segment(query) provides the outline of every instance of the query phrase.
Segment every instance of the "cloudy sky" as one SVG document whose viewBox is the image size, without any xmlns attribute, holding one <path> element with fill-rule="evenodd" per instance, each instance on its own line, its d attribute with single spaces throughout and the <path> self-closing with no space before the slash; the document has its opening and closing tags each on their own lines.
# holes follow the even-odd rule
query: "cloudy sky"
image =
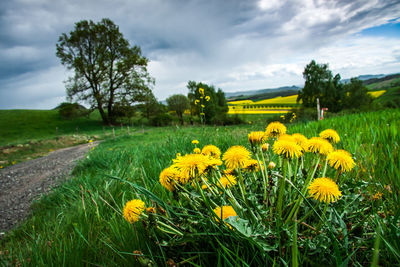
<svg viewBox="0 0 400 267">
<path fill-rule="evenodd" d="M 400 73 L 400 2 L 396 0 L 254 0 L 80 0 L 8 0 L 0 2 L 0 109 L 28 108 L 33 109 L 49 109 L 66 100 L 63 82 L 69 75 L 55 55 L 55 45 L 61 33 L 73 31 L 75 21 L 92 20 L 96 22 L 106 17 L 114 21 L 131 44 L 138 44 L 146 57 L 150 59 L 149 71 L 156 81 L 153 92 L 160 101 L 173 94 L 187 93 L 186 85 L 189 80 L 208 83 L 229 92 L 303 84 L 302 70 L 313 58 L 319 63 L 329 63 L 330 69 L 345 78 L 366 74 Z"/>
</svg>

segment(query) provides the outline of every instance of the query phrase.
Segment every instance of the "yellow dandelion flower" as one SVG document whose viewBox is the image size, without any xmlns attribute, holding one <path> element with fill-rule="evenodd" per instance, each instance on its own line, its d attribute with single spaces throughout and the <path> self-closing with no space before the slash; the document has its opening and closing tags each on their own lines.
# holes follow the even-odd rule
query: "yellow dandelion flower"
<svg viewBox="0 0 400 267">
<path fill-rule="evenodd" d="M 307 151 L 308 145 L 308 137 L 307 139 L 304 135 L 297 133 L 293 134 L 292 135 L 292 136 L 297 144 L 301 146 L 304 151 Z"/>
<path fill-rule="evenodd" d="M 382 199 L 383 193 L 379 192 L 378 192 L 374 194 L 373 199 L 373 200 L 377 200 Z"/>
<path fill-rule="evenodd" d="M 196 105 L 201 101 L 197 99 L 196 99 L 194 103 Z"/>
<path fill-rule="evenodd" d="M 213 210 L 214 212 L 217 217 L 215 217 L 215 218 L 218 223 L 221 219 L 224 220 L 229 217 L 234 216 L 232 217 L 237 216 L 237 214 L 233 208 L 232 206 L 221 206 L 223 207 L 218 206 Z M 227 222 L 226 225 L 228 225 L 231 229 L 231 227 Z"/>
<path fill-rule="evenodd" d="M 0 165 L 0 169 L 4 168 L 4 166 Z"/>
<path fill-rule="evenodd" d="M 210 96 L 205 96 L 205 100 L 208 101 L 210 100 Z"/>
<path fill-rule="evenodd" d="M 273 149 L 274 153 L 279 154 L 277 155 L 282 155 L 286 158 L 291 158 L 295 157 L 297 158 L 301 156 L 302 156 L 302 148 L 294 142 L 289 141 L 285 140 L 278 140 L 274 142 Z"/>
<path fill-rule="evenodd" d="M 253 159 L 250 159 L 245 162 L 244 170 L 245 168 L 247 171 L 254 172 L 252 171 L 258 172 L 260 170 L 260 166 L 257 160 Z M 264 163 L 260 162 L 262 169 L 264 169 L 263 164 Z"/>
<path fill-rule="evenodd" d="M 258 145 L 262 144 L 264 140 L 265 142 L 267 138 L 267 137 L 263 131 L 256 131 L 248 134 L 248 140 L 250 143 L 252 147 Z"/>
<path fill-rule="evenodd" d="M 269 144 L 267 143 L 263 143 L 265 144 L 262 144 L 261 148 L 263 152 L 264 152 L 268 151 L 269 147 Z"/>
<path fill-rule="evenodd" d="M 174 191 L 175 188 L 174 185 L 177 180 L 178 182 L 179 172 L 177 169 L 172 166 L 170 166 L 162 171 L 160 174 L 159 179 L 160 184 L 165 188 L 170 191 Z"/>
<path fill-rule="evenodd" d="M 149 213 L 147 214 L 151 213 L 155 214 L 156 213 L 156 209 L 153 207 L 150 207 L 146 208 L 146 213 Z"/>
<path fill-rule="evenodd" d="M 221 152 L 219 148 L 213 145 L 207 145 L 205 146 L 204 146 L 201 152 L 202 154 L 210 156 L 215 158 L 218 159 L 220 158 Z"/>
<path fill-rule="evenodd" d="M 228 188 L 237 184 L 237 178 L 232 175 L 226 174 L 228 175 L 224 175 L 221 179 L 220 177 L 219 182 L 224 188 Z"/>
<path fill-rule="evenodd" d="M 133 199 L 135 200 L 128 201 L 125 205 L 124 209 L 123 210 L 123 215 L 126 221 L 127 221 L 130 223 L 134 223 L 138 221 L 141 214 L 145 209 L 145 204 L 142 200 L 138 199 Z"/>
<path fill-rule="evenodd" d="M 173 160 L 174 164 L 173 166 L 180 171 L 179 179 L 178 177 L 180 183 L 185 184 L 190 180 L 194 178 L 199 175 L 203 175 L 210 166 L 212 168 L 223 163 L 221 161 L 202 154 L 189 154 Z"/>
<path fill-rule="evenodd" d="M 206 106 L 202 104 L 201 103 L 201 107 L 204 108 Z"/>
<path fill-rule="evenodd" d="M 200 154 L 201 152 L 200 148 L 194 148 L 193 153 L 196 154 Z"/>
<path fill-rule="evenodd" d="M 340 141 L 340 137 L 336 131 L 332 129 L 327 129 L 323 131 L 318 135 L 322 138 L 326 139 L 331 142 L 334 143 L 338 143 Z"/>
<path fill-rule="evenodd" d="M 199 88 L 199 93 L 203 95 L 204 95 L 204 89 L 203 88 Z"/>
<path fill-rule="evenodd" d="M 276 166 L 276 164 L 275 163 L 271 161 L 268 165 L 268 168 L 271 169 L 275 168 Z"/>
<path fill-rule="evenodd" d="M 94 141 L 90 139 L 88 142 L 91 143 Z"/>
<path fill-rule="evenodd" d="M 15 159 L 14 161 L 11 162 L 12 165 L 15 165 L 16 163 Z"/>
<path fill-rule="evenodd" d="M 199 144 L 199 141 L 197 140 L 192 140 L 192 144 L 196 144 L 194 145 Z"/>
<path fill-rule="evenodd" d="M 228 169 L 233 169 L 237 168 L 244 167 L 245 163 L 249 158 L 250 160 L 250 153 L 245 147 L 241 146 L 232 146 L 224 153 L 223 158 Z"/>
<path fill-rule="evenodd" d="M 205 113 L 201 112 L 203 113 L 200 113 L 201 116 L 205 116 Z"/>
<path fill-rule="evenodd" d="M 309 194 L 313 198 L 322 202 L 328 203 L 333 202 L 339 199 L 339 197 L 343 195 L 342 194 L 339 190 L 338 186 L 334 181 L 329 178 L 328 178 L 322 177 L 324 178 L 317 178 L 308 186 Z"/>
<path fill-rule="evenodd" d="M 178 152 L 176 155 L 176 158 L 181 157 L 181 153 Z"/>
<path fill-rule="evenodd" d="M 333 151 L 333 147 L 327 140 L 320 137 L 314 137 L 308 140 L 308 146 L 307 150 L 308 152 L 317 153 L 324 155 L 328 155 L 329 153 Z"/>
<path fill-rule="evenodd" d="M 354 168 L 355 164 L 354 160 L 352 158 L 350 153 L 344 150 L 337 150 L 328 154 L 327 159 L 330 166 L 340 171 L 344 171 L 347 172 Z"/>
<path fill-rule="evenodd" d="M 284 140 L 292 142 L 295 142 L 296 144 L 296 141 L 294 137 L 288 134 L 283 134 L 279 136 L 278 139 L 279 140 Z"/>
<path fill-rule="evenodd" d="M 267 126 L 266 131 L 266 135 L 269 137 L 276 137 L 286 133 L 286 126 L 279 122 L 272 122 Z"/>
</svg>

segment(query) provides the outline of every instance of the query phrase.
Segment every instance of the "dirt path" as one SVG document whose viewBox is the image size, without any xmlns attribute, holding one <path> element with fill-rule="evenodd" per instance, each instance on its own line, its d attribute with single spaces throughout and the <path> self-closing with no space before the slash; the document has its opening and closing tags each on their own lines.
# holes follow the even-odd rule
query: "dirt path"
<svg viewBox="0 0 400 267">
<path fill-rule="evenodd" d="M 24 162 L 15 165 L 0 169 L 0 239 L 5 232 L 11 229 L 19 222 L 28 216 L 30 211 L 30 206 L 33 200 L 46 193 L 54 186 L 59 184 L 71 172 L 75 165 L 77 160 L 83 158 L 90 148 L 88 144 L 84 144 L 76 146 L 62 149 L 52 152 L 47 156 Z M 98 145 L 94 141 L 91 146 Z"/>
</svg>

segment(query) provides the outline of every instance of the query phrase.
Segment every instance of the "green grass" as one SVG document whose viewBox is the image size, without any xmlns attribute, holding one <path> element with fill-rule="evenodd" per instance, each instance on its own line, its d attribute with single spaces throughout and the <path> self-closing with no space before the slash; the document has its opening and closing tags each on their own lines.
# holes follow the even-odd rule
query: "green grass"
<svg viewBox="0 0 400 267">
<path fill-rule="evenodd" d="M 69 120 L 61 118 L 57 110 L 0 110 L 0 146 L 25 143 L 31 140 L 39 140 L 48 139 L 56 137 L 56 127 L 58 127 L 58 135 L 70 135 L 80 133 L 100 132 L 102 128 L 102 123 L 99 115 L 95 112 L 93 112 L 90 118 L 80 118 L 72 120 Z"/>
<path fill-rule="evenodd" d="M 162 266 L 171 257 L 177 264 L 185 259 L 190 263 L 205 265 L 221 265 L 229 263 L 241 265 L 262 263 L 262 255 L 268 256 L 268 252 L 259 252 L 249 240 L 234 236 L 228 236 L 216 228 L 209 232 L 200 231 L 195 244 L 188 238 L 187 244 L 179 247 L 167 246 L 160 240 L 155 240 L 142 223 L 131 225 L 124 221 L 121 212 L 125 203 L 134 198 L 143 198 L 135 186 L 143 186 L 164 202 L 173 202 L 173 196 L 158 183 L 159 173 L 169 165 L 177 153 L 190 153 L 194 146 L 190 143 L 194 139 L 200 140 L 200 146 L 215 143 L 223 152 L 232 145 L 248 145 L 247 135 L 250 131 L 265 130 L 266 124 L 261 123 L 228 127 L 174 127 L 151 129 L 144 133 L 138 132 L 134 134 L 103 142 L 82 161 L 76 167 L 72 178 L 49 195 L 36 202 L 33 208 L 33 217 L 1 241 L 0 248 L 2 252 L 0 260 L 6 263 L 16 261 L 34 266 L 51 265 L 62 266 L 100 265 L 115 266 L 135 265 L 134 251 L 139 250 L 145 254 L 144 260 L 150 260 Z M 323 121 L 289 125 L 289 133 L 299 132 L 311 138 L 326 128 L 336 129 L 342 138 L 338 148 L 344 148 L 354 155 L 357 166 L 346 178 L 350 189 L 344 191 L 344 200 L 338 203 L 344 212 L 336 216 L 332 213 L 332 224 L 343 226 L 337 228 L 336 236 L 344 235 L 339 248 L 334 248 L 329 239 L 314 238 L 321 247 L 316 248 L 317 254 L 308 255 L 301 251 L 302 265 L 310 265 L 307 259 L 315 260 L 314 264 L 335 258 L 356 266 L 369 265 L 373 258 L 372 247 L 380 246 L 379 265 L 394 265 L 400 263 L 399 218 L 400 167 L 399 144 L 400 110 L 386 110 L 378 112 L 355 114 L 327 119 Z M 374 201 L 370 199 L 377 192 L 383 192 L 383 199 Z M 118 177 L 128 182 L 122 182 L 111 178 Z M 345 231 L 349 226 L 351 231 L 347 236 Z M 282 229 L 282 235 L 290 229 Z M 195 215 L 192 225 L 196 227 Z M 213 235 L 218 235 L 219 239 L 214 239 Z M 299 246 L 305 245 L 306 239 Z"/>
<path fill-rule="evenodd" d="M 366 86 L 369 90 L 374 90 L 387 89 L 391 88 L 400 84 L 400 78 L 392 78 L 394 79 L 386 80 L 370 84 Z"/>
</svg>

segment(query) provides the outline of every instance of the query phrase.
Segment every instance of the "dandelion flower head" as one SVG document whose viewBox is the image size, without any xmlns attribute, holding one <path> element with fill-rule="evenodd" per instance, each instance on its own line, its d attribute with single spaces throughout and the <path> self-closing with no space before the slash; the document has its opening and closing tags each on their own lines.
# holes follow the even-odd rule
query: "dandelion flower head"
<svg viewBox="0 0 400 267">
<path fill-rule="evenodd" d="M 267 143 L 263 143 L 265 144 L 262 144 L 261 148 L 263 152 L 264 152 L 268 151 L 269 147 L 269 144 Z"/>
<path fill-rule="evenodd" d="M 199 144 L 199 141 L 195 139 L 196 140 L 192 140 L 192 144 L 196 144 L 194 145 Z"/>
<path fill-rule="evenodd" d="M 326 139 L 331 142 L 334 143 L 338 143 L 340 141 L 340 137 L 336 131 L 332 129 L 327 129 L 323 131 L 318 135 L 322 138 Z"/>
<path fill-rule="evenodd" d="M 291 135 L 287 134 L 283 134 L 279 136 L 278 139 L 279 140 L 284 140 L 292 142 L 296 142 L 295 138 Z"/>
<path fill-rule="evenodd" d="M 193 153 L 198 154 L 202 153 L 201 152 L 200 148 L 196 148 L 198 147 L 194 148 Z"/>
<path fill-rule="evenodd" d="M 241 146 L 231 146 L 223 155 L 223 159 L 225 162 L 226 167 L 229 169 L 233 169 L 243 167 L 245 166 L 245 162 L 249 159 L 251 154 L 250 153 L 245 147 Z"/>
<path fill-rule="evenodd" d="M 221 152 L 219 148 L 213 145 L 208 145 L 204 146 L 201 152 L 202 154 L 206 155 L 219 159 L 221 154 Z"/>
<path fill-rule="evenodd" d="M 286 126 L 279 122 L 271 122 L 267 127 L 265 132 L 268 137 L 276 137 L 286 133 Z"/>
<path fill-rule="evenodd" d="M 297 144 L 301 146 L 304 151 L 306 151 L 308 147 L 308 138 L 307 138 L 303 135 L 299 133 L 294 133 L 296 134 L 292 134 L 292 136 Z"/>
<path fill-rule="evenodd" d="M 232 206 L 221 206 L 223 207 L 218 206 L 213 210 L 217 217 L 215 217 L 215 218 L 218 223 L 221 219 L 224 220 L 229 217 L 233 216 L 233 217 L 237 216 L 237 214 L 233 208 Z M 232 227 L 227 223 L 225 224 L 229 226 L 230 229 Z"/>
<path fill-rule="evenodd" d="M 276 140 L 273 146 L 273 150 L 276 154 L 284 156 L 286 158 L 292 158 L 296 157 L 297 158 L 301 156 L 302 156 L 302 148 L 294 142 L 285 140 Z"/>
<path fill-rule="evenodd" d="M 179 171 L 175 168 L 172 166 L 165 169 L 160 173 L 159 180 L 162 186 L 168 190 L 170 191 L 174 191 L 175 187 L 174 186 L 175 182 L 179 180 Z"/>
<path fill-rule="evenodd" d="M 270 163 L 269 161 L 268 168 L 271 169 L 272 169 L 276 167 L 276 164 L 275 163 L 271 161 Z"/>
<path fill-rule="evenodd" d="M 210 99 L 210 96 L 206 96 L 205 99 L 207 101 L 211 100 Z"/>
<path fill-rule="evenodd" d="M 328 155 L 329 153 L 333 151 L 333 147 L 327 140 L 320 137 L 312 137 L 308 142 L 308 146 L 307 150 L 308 152 L 317 153 L 324 155 Z"/>
<path fill-rule="evenodd" d="M 355 163 L 350 153 L 344 150 L 337 150 L 328 154 L 327 159 L 330 166 L 333 167 L 338 170 L 341 171 L 347 172 L 353 169 L 355 165 Z"/>
<path fill-rule="evenodd" d="M 237 180 L 235 176 L 227 174 L 229 175 L 224 175 L 223 177 L 219 179 L 219 183 L 225 188 L 228 188 L 237 184 Z"/>
<path fill-rule="evenodd" d="M 203 95 L 204 95 L 204 89 L 203 88 L 199 88 L 199 93 Z"/>
<path fill-rule="evenodd" d="M 250 159 L 245 162 L 244 169 L 248 170 L 246 171 L 254 172 L 258 172 L 260 170 L 260 166 L 257 160 L 253 159 Z M 262 169 L 264 169 L 263 164 L 262 166 L 262 162 L 260 162 Z"/>
<path fill-rule="evenodd" d="M 267 137 L 265 133 L 266 132 L 260 131 L 256 131 L 248 134 L 248 140 L 252 147 L 253 146 L 259 145 L 263 143 L 263 141 L 266 141 Z"/>
<path fill-rule="evenodd" d="M 187 154 L 185 155 L 173 160 L 174 164 L 173 166 L 180 171 L 179 180 L 180 183 L 185 184 L 198 175 L 203 175 L 209 167 L 214 167 L 218 165 L 222 165 L 222 161 L 218 160 L 202 154 Z"/>
<path fill-rule="evenodd" d="M 334 181 L 329 178 L 328 178 L 322 177 L 324 178 L 317 178 L 308 186 L 309 194 L 313 198 L 322 202 L 328 203 L 333 202 L 339 199 L 339 197 L 343 195 L 342 194 L 339 190 L 338 186 Z"/>
<path fill-rule="evenodd" d="M 145 204 L 142 200 L 138 199 L 133 199 L 135 200 L 128 201 L 125 205 L 124 209 L 123 210 L 123 215 L 126 221 L 127 221 L 130 223 L 134 223 L 138 221 L 139 221 L 139 217 L 141 214 L 145 209 Z"/>
</svg>

